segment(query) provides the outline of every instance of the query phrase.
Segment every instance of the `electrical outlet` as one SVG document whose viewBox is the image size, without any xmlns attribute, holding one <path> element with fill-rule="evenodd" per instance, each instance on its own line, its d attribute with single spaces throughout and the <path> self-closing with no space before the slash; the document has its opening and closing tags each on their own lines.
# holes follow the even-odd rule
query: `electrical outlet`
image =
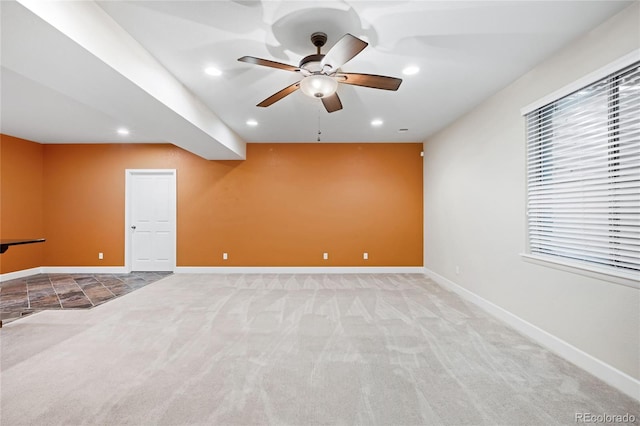
<svg viewBox="0 0 640 426">
<path fill-rule="evenodd" d="M 455 270 L 456 275 L 460 274 L 460 268 L 461 267 L 457 266 L 456 265 Z"/>
<path fill-rule="evenodd" d="M 363 253 L 363 258 L 364 260 L 368 260 L 368 253 L 366 252 Z"/>
<path fill-rule="evenodd" d="M 228 253 L 224 252 L 226 253 L 223 253 L 222 258 L 223 256 L 223 260 L 228 260 Z"/>
<path fill-rule="evenodd" d="M 323 258 L 324 260 L 328 260 L 328 253 L 324 252 L 326 253 L 323 253 Z"/>
<path fill-rule="evenodd" d="M 103 253 L 101 252 L 98 253 L 98 258 L 99 260 L 103 260 Z"/>
</svg>

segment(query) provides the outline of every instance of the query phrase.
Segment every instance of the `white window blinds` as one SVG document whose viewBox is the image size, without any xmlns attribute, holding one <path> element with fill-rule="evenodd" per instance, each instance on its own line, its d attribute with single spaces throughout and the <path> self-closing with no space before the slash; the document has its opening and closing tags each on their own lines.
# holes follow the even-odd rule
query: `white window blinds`
<svg viewBox="0 0 640 426">
<path fill-rule="evenodd" d="M 611 273 L 640 278 L 640 62 L 630 66 L 558 100 L 526 114 L 527 133 L 528 221 L 529 252 L 593 266 Z"/>
</svg>

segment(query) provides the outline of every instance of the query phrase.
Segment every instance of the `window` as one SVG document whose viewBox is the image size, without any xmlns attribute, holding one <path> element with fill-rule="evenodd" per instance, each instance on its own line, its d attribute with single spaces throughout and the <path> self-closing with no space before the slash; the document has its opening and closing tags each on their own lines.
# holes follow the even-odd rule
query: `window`
<svg viewBox="0 0 640 426">
<path fill-rule="evenodd" d="M 640 61 L 636 63 L 526 114 L 527 140 L 527 203 L 529 253 L 588 267 L 608 274 L 640 278 Z"/>
</svg>

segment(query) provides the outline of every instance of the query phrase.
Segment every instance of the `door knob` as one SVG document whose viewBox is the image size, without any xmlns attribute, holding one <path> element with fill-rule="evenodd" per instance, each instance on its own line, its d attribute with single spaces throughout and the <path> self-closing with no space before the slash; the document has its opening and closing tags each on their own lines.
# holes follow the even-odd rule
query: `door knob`
<svg viewBox="0 0 640 426">
<path fill-rule="evenodd" d="M 132 224 L 131 229 L 135 230 L 137 228 L 135 227 L 137 226 L 133 225 Z"/>
</svg>

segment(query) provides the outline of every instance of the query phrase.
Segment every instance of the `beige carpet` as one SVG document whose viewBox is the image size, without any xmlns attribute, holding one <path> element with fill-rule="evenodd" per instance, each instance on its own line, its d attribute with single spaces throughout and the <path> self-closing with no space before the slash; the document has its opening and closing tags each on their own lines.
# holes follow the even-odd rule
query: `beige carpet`
<svg viewBox="0 0 640 426">
<path fill-rule="evenodd" d="M 576 413 L 633 415 L 640 420 L 640 404 L 540 347 L 421 275 L 196 275 L 176 274 L 94 309 L 82 311 L 45 311 L 9 324 L 0 330 L 1 370 L 0 425 L 122 425 L 243 424 L 302 425 L 323 424 L 402 425 L 444 424 L 529 425 L 576 424 Z"/>
</svg>

